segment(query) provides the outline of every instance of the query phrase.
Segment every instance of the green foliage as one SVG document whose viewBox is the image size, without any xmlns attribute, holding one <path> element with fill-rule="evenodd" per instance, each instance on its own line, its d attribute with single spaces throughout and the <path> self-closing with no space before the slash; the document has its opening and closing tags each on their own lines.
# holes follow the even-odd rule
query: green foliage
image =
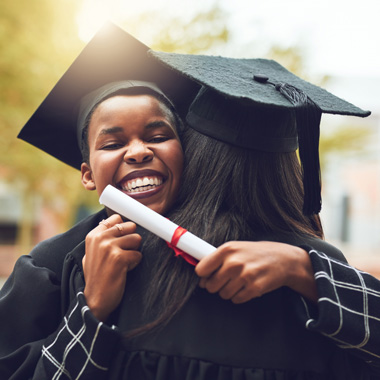
<svg viewBox="0 0 380 380">
<path fill-rule="evenodd" d="M 335 129 L 333 133 L 321 133 L 320 144 L 320 158 L 321 168 L 323 169 L 328 163 L 329 156 L 334 153 L 339 154 L 349 153 L 358 155 L 366 149 L 368 141 L 373 134 L 373 132 L 370 128 L 357 125 L 343 123 L 340 127 Z"/>
<path fill-rule="evenodd" d="M 122 21 L 122 24 L 128 32 L 140 39 L 152 49 L 161 51 L 191 54 L 198 54 L 208 51 L 218 45 L 227 43 L 229 38 L 229 32 L 226 26 L 227 15 L 219 7 L 215 6 L 210 9 L 194 15 L 188 20 L 184 21 L 183 17 L 176 17 L 167 15 L 163 12 L 159 14 L 153 11 L 143 13 L 138 17 L 129 17 Z"/>
<path fill-rule="evenodd" d="M 0 164 L 2 179 L 22 188 L 24 196 L 23 203 L 30 206 L 30 210 L 25 210 L 20 227 L 20 236 L 31 236 L 31 226 L 27 225 L 31 213 L 36 212 L 32 208 L 35 203 L 30 200 L 40 195 L 46 205 L 55 205 L 57 196 L 65 199 L 71 194 L 74 180 L 79 189 L 79 176 L 77 172 L 16 138 L 22 127 L 84 45 L 77 38 L 74 20 L 77 5 L 75 0 L 35 0 L 31 2 L 16 0 L 0 2 L 0 72 L 0 82 L 1 86 L 0 97 L 2 108 L 0 115 Z M 59 209 L 63 222 L 68 222 L 70 215 L 64 211 L 70 208 L 71 199 L 68 197 L 67 207 Z"/>
</svg>

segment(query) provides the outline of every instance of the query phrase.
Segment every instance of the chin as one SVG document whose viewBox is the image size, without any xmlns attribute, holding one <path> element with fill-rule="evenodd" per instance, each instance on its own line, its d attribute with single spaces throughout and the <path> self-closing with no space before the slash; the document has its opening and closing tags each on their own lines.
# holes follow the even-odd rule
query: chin
<svg viewBox="0 0 380 380">
<path fill-rule="evenodd" d="M 145 205 L 154 211 L 162 215 L 164 215 L 168 210 L 169 209 L 168 206 L 158 205 Z"/>
</svg>

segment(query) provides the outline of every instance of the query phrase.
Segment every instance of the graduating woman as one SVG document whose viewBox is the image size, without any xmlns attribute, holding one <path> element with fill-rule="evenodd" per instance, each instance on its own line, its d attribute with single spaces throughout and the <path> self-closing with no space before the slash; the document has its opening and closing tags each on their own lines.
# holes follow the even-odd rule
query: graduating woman
<svg viewBox="0 0 380 380">
<path fill-rule="evenodd" d="M 197 265 L 196 272 L 201 278 L 200 285 L 211 293 L 218 293 L 224 299 L 230 299 L 236 304 L 246 305 L 244 310 L 225 303 L 221 305 L 213 297 L 201 303 L 210 315 L 209 323 L 194 312 L 195 325 L 200 332 L 195 333 L 189 322 L 185 331 L 191 331 L 183 343 L 197 341 L 189 351 L 192 358 L 197 357 L 197 349 L 201 346 L 207 362 L 199 365 L 196 378 L 208 375 L 212 378 L 251 378 L 283 377 L 306 378 L 371 378 L 371 371 L 375 371 L 376 363 L 372 363 L 372 370 L 361 360 L 356 360 L 345 351 L 330 346 L 326 340 L 299 330 L 300 315 L 306 320 L 305 310 L 314 307 L 288 290 L 289 288 L 315 301 L 318 296 L 312 283 L 305 281 L 311 269 L 310 261 L 305 251 L 269 243 L 252 243 L 247 240 L 265 240 L 280 241 L 306 247 L 312 246 L 325 252 L 332 262 L 345 261 L 341 253 L 321 240 L 323 234 L 317 214 L 320 208 L 319 168 L 317 163 L 320 110 L 299 88 L 307 90 L 325 109 L 330 106 L 330 112 L 369 114 L 348 106 L 350 110 L 342 108 L 342 104 L 328 94 L 304 84 L 274 62 L 262 60 L 236 60 L 211 57 L 180 56 L 152 52 L 168 65 L 205 85 L 191 106 L 186 120 L 191 128 L 184 133 L 183 139 L 186 161 L 178 208 L 169 215 L 172 220 L 219 247 L 217 251 L 204 259 Z M 178 269 L 177 282 L 173 278 L 173 260 L 167 258 L 168 271 L 159 259 L 155 272 L 164 287 L 150 289 L 147 309 L 152 310 L 158 303 L 163 305 L 159 323 L 166 322 L 178 308 L 181 315 L 195 297 L 190 284 L 186 292 L 180 293 L 179 289 L 186 280 L 186 273 Z M 287 101 L 283 94 L 276 92 L 280 79 L 285 87 L 304 102 L 300 111 L 292 103 L 282 108 L 275 103 Z M 299 137 L 303 167 L 303 175 L 294 151 Z M 376 361 L 376 351 L 372 342 L 372 352 L 363 357 Z M 252 75 L 256 73 L 270 74 L 270 78 L 260 75 L 254 83 Z M 316 331 L 315 325 L 309 316 L 308 326 Z M 270 102 L 262 100 L 272 91 Z M 319 332 L 332 334 L 319 326 Z M 300 131 L 300 127 L 313 130 Z M 228 73 L 230 80 L 222 73 Z"/>
<path fill-rule="evenodd" d="M 316 214 L 320 208 L 320 193 L 318 151 L 319 121 L 322 112 L 368 116 L 369 112 L 364 112 L 347 105 L 294 76 L 272 61 L 260 60 L 239 60 L 210 57 L 193 57 L 151 52 L 165 64 L 204 85 L 191 107 L 186 120 L 191 127 L 183 138 L 185 157 L 191 157 L 191 164 L 185 164 L 184 183 L 180 198 L 181 207 L 173 216 L 181 226 L 190 222 L 189 229 L 217 246 L 226 240 L 275 240 L 295 244 L 306 249 L 299 251 L 294 247 L 265 242 L 228 242 L 198 264 L 196 271 L 202 278 L 200 284 L 212 293 L 217 292 L 222 298 L 241 303 L 284 285 L 289 287 L 310 300 L 318 301 L 317 306 L 302 298 L 302 303 L 305 307 L 299 314 L 309 330 L 323 334 L 336 344 L 369 363 L 376 379 L 380 365 L 380 344 L 379 322 L 380 282 L 375 278 L 348 265 L 339 253 L 314 238 L 324 236 Z M 302 168 L 292 152 L 298 138 Z M 199 180 L 194 184 L 190 179 L 196 172 Z M 236 231 L 227 221 L 236 221 Z M 226 235 L 218 242 L 219 232 Z M 194 146 L 205 148 L 195 151 Z M 184 210 L 190 211 L 190 219 Z"/>
<path fill-rule="evenodd" d="M 246 291 L 251 282 L 242 283 L 241 271 L 234 269 L 231 258 L 244 258 L 237 267 L 247 264 L 246 255 L 253 250 L 250 240 L 274 240 L 296 244 L 309 244 L 336 258 L 345 259 L 339 251 L 320 240 L 322 233 L 318 218 L 302 214 L 303 195 L 297 163 L 293 154 L 264 154 L 231 146 L 190 130 L 184 138 L 187 170 L 177 205 L 178 178 L 181 174 L 183 157 L 178 138 L 178 119 L 170 103 L 155 85 L 133 81 L 104 87 L 91 93 L 80 112 L 79 135 L 83 141 L 82 182 L 87 189 L 100 191 L 110 182 L 155 210 L 170 217 L 221 248 L 198 264 L 196 271 L 201 278 L 200 287 L 193 268 L 185 261 L 174 257 L 166 246 L 145 231 L 138 229 L 130 222 L 123 222 L 120 217 L 104 210 L 80 223 L 69 231 L 37 246 L 30 255 L 20 259 L 1 294 L 0 315 L 2 323 L 0 373 L 10 379 L 96 378 L 123 379 L 219 379 L 258 379 L 273 378 L 326 379 L 370 378 L 368 366 L 319 335 L 305 329 L 300 317 L 305 309 L 297 291 L 313 300 L 315 292 L 299 285 L 309 283 L 302 264 L 286 275 L 279 272 L 280 266 L 263 247 L 255 252 L 263 258 L 259 267 L 279 274 L 280 280 L 259 286 L 259 292 Z M 50 135 L 58 134 L 60 104 L 54 109 L 56 98 L 73 95 L 62 82 L 48 97 L 20 136 L 76 167 L 82 159 L 66 151 L 77 132 L 62 130 L 69 143 L 59 151 L 62 140 L 56 136 L 56 146 L 51 146 L 51 135 L 43 143 L 34 141 L 35 131 L 28 137 L 29 126 L 51 125 L 42 119 L 48 108 L 56 123 Z M 163 87 L 168 77 L 187 94 L 199 87 L 162 67 L 162 71 L 153 63 L 148 64 L 163 73 Z M 280 244 L 284 262 L 297 263 L 305 251 Z M 190 110 L 188 123 L 193 127 L 202 123 L 191 123 L 190 113 L 196 112 L 197 105 L 208 104 L 203 89 Z M 294 115 L 285 115 L 274 114 L 278 125 L 294 125 Z M 229 101 L 214 108 L 216 115 L 228 105 L 241 112 L 240 106 Z M 111 79 L 151 79 L 123 72 L 122 76 Z M 174 96 L 175 105 L 180 108 L 181 102 Z M 103 42 L 108 46 L 115 36 Z M 258 202 L 252 214 L 252 201 Z M 99 87 L 98 83 L 90 86 L 93 90 Z M 223 244 L 227 240 L 242 240 Z M 271 170 L 263 170 L 266 163 Z"/>
<path fill-rule="evenodd" d="M 187 87 L 181 77 L 160 67 L 145 56 L 148 48 L 114 25 L 106 25 L 86 47 L 26 124 L 19 136 L 68 164 L 81 170 L 82 183 L 87 190 L 97 190 L 99 194 L 106 185 L 112 184 L 158 213 L 166 214 L 176 198 L 183 166 L 183 153 L 179 137 L 182 122 L 172 102 L 152 80 L 156 77 L 162 80 L 161 84 L 180 110 L 186 98 L 170 88 L 172 82 Z M 141 260 L 139 249 L 141 238 L 133 222 L 125 222 L 111 211 L 104 209 L 81 222 L 65 233 L 38 244 L 30 254 L 19 259 L 10 277 L 1 290 L 0 301 L 0 378 L 7 379 L 97 378 L 107 376 L 106 367 L 112 357 L 113 344 L 120 340 L 120 334 L 111 326 L 101 323 L 118 304 L 122 295 L 127 275 Z M 60 358 L 52 355 L 52 346 L 60 348 Z M 104 285 L 113 297 L 104 297 Z M 105 351 L 98 355 L 99 347 Z"/>
</svg>

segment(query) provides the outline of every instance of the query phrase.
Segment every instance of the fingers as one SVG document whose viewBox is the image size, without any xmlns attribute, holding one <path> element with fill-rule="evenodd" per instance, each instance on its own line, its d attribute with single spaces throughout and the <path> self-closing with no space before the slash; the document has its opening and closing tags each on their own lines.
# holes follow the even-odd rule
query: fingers
<svg viewBox="0 0 380 380">
<path fill-rule="evenodd" d="M 196 273 L 201 279 L 199 285 L 204 288 L 213 293 L 220 291 L 231 279 L 239 277 L 244 269 L 244 262 L 237 260 L 235 255 L 236 249 L 231 243 L 225 243 L 212 253 L 201 260 L 197 265 L 195 269 Z"/>
<path fill-rule="evenodd" d="M 102 235 L 109 238 L 122 238 L 118 240 L 120 248 L 128 250 L 136 250 L 140 247 L 141 243 L 141 236 L 135 233 L 136 229 L 136 224 L 132 222 L 123 222 L 121 216 L 117 214 L 113 214 L 113 215 L 106 219 L 102 220 L 99 224 L 93 231 L 94 234 L 101 232 Z"/>
<path fill-rule="evenodd" d="M 218 276 L 218 271 L 211 278 L 202 278 L 199 283 L 200 287 L 205 289 L 211 293 L 218 293 L 221 298 L 226 300 L 230 300 L 234 303 L 244 303 L 254 298 L 259 297 L 263 294 L 263 288 L 262 279 L 258 278 L 254 280 L 249 280 L 246 275 L 229 275 L 227 274 Z M 265 292 L 270 291 L 267 288 Z"/>
<path fill-rule="evenodd" d="M 230 279 L 225 282 L 221 287 L 217 286 L 209 285 L 206 280 L 204 288 L 211 293 L 218 293 L 221 298 L 227 300 L 231 300 L 240 292 L 245 289 L 245 283 L 239 278 L 233 278 L 235 279 Z"/>
<path fill-rule="evenodd" d="M 278 275 L 278 267 L 274 266 L 271 256 L 266 253 L 261 244 L 259 250 L 256 242 L 230 242 L 222 245 L 213 253 L 201 260 L 196 268 L 196 272 L 200 279 L 199 286 L 211 293 L 218 293 L 221 298 L 232 301 L 234 303 L 243 303 L 260 296 L 279 287 L 277 279 Z"/>
<path fill-rule="evenodd" d="M 99 221 L 99 225 L 97 228 L 102 230 L 106 230 L 110 228 L 116 224 L 122 222 L 122 219 L 120 215 L 118 214 L 114 214 L 112 215 L 106 219 L 103 219 L 100 223 Z"/>
<path fill-rule="evenodd" d="M 197 265 L 195 269 L 196 274 L 200 277 L 208 277 L 220 268 L 224 261 L 224 260 L 228 253 L 228 248 L 227 244 L 224 244 L 221 246 L 212 253 L 202 259 Z"/>
<path fill-rule="evenodd" d="M 141 252 L 137 251 L 128 251 L 128 259 L 127 257 L 128 265 L 128 271 L 130 271 L 134 269 L 141 261 L 142 260 L 142 256 Z"/>
<path fill-rule="evenodd" d="M 87 234 L 85 244 L 85 254 L 82 261 L 85 280 L 85 296 L 89 307 L 97 318 L 104 321 L 120 302 L 124 291 L 127 276 L 127 272 L 135 268 L 141 261 L 142 255 L 138 250 L 141 243 L 141 236 L 136 233 L 136 225 L 132 222 L 124 222 L 120 216 L 115 214 L 100 222 L 99 225 Z"/>
<path fill-rule="evenodd" d="M 113 214 L 108 218 L 102 220 L 96 228 L 96 230 L 103 231 L 107 231 L 116 237 L 134 233 L 136 229 L 136 224 L 132 222 L 128 221 L 129 222 L 123 222 L 121 216 L 117 214 Z"/>
<path fill-rule="evenodd" d="M 199 286 L 205 289 L 211 293 L 219 293 L 220 297 L 227 300 L 231 299 L 235 296 L 245 288 L 247 284 L 247 278 L 242 272 L 244 269 L 244 267 L 240 265 L 233 265 L 229 266 L 228 264 L 222 266 L 208 278 L 201 278 Z"/>
<path fill-rule="evenodd" d="M 241 269 L 239 268 L 230 267 L 227 265 L 222 265 L 217 271 L 213 272 L 210 276 L 206 278 L 202 278 L 200 282 L 200 286 L 207 289 L 211 293 L 216 293 L 221 291 L 231 280 L 236 279 L 242 279 L 239 277 Z"/>
<path fill-rule="evenodd" d="M 138 250 L 141 244 L 141 236 L 135 232 L 136 230 L 136 224 L 132 222 L 123 222 L 121 216 L 117 214 L 114 214 L 108 218 L 101 221 L 98 226 L 88 233 L 86 240 L 86 254 L 83 260 L 84 265 L 89 256 L 98 261 L 107 260 L 115 261 L 115 265 L 122 265 L 129 270 L 135 267 L 141 260 L 141 254 Z"/>
<path fill-rule="evenodd" d="M 102 225 L 106 227 L 106 229 L 110 228 L 111 226 L 108 220 L 103 219 L 100 223 L 99 221 L 99 225 Z"/>
<path fill-rule="evenodd" d="M 252 292 L 245 288 L 243 288 L 238 292 L 234 295 L 234 296 L 230 298 L 231 302 L 236 303 L 234 304 L 239 304 L 247 302 L 254 298 L 259 297 L 260 297 L 260 294 L 257 294 L 255 297 L 252 293 Z"/>
</svg>

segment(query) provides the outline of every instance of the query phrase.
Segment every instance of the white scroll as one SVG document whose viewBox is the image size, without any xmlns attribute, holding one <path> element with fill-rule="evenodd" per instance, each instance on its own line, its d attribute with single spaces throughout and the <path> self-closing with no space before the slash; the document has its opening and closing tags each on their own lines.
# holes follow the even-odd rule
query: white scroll
<svg viewBox="0 0 380 380">
<path fill-rule="evenodd" d="M 170 243 L 173 235 L 178 226 L 166 218 L 137 201 L 109 184 L 104 190 L 100 197 L 99 202 L 114 211 L 148 230 L 166 241 Z M 208 243 L 187 231 L 180 238 L 177 244 L 177 247 L 196 259 L 200 260 L 217 249 Z"/>
</svg>

